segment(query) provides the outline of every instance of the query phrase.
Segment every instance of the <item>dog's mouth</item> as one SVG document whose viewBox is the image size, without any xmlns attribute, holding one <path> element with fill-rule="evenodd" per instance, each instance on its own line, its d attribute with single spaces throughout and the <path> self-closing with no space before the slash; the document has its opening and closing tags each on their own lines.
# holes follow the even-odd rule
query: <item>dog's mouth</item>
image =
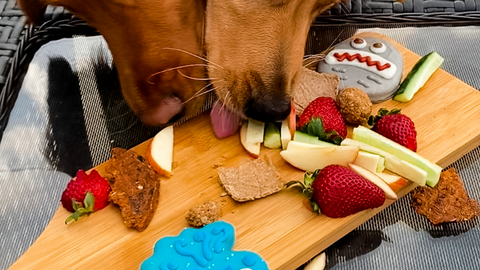
<svg viewBox="0 0 480 270">
<path fill-rule="evenodd" d="M 360 68 L 365 69 L 385 79 L 391 79 L 396 74 L 397 68 L 393 63 L 382 57 L 376 54 L 360 50 L 344 49 L 336 49 L 329 52 L 325 58 L 326 63 L 330 65 L 347 65 L 354 66 Z"/>
<path fill-rule="evenodd" d="M 145 111 L 144 111 L 139 115 L 142 122 L 147 125 L 152 126 L 156 126 L 166 124 L 179 116 L 182 112 L 184 108 L 183 102 L 177 97 L 173 96 L 171 97 L 166 97 L 161 100 L 159 105 Z"/>
</svg>

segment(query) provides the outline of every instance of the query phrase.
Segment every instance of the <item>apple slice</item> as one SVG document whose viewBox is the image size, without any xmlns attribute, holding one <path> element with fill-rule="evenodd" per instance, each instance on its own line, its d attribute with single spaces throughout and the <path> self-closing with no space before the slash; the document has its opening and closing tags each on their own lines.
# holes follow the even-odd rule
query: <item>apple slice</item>
<svg viewBox="0 0 480 270">
<path fill-rule="evenodd" d="M 376 185 L 384 191 L 386 197 L 389 199 L 397 200 L 398 198 L 396 194 L 390 187 L 390 186 L 374 173 L 366 169 L 354 164 L 349 164 L 349 167 L 357 173 L 374 184 Z"/>
<path fill-rule="evenodd" d="M 374 131 L 362 126 L 358 126 L 353 129 L 353 139 L 365 143 L 389 153 L 404 161 L 421 169 L 427 173 L 426 184 L 434 188 L 439 179 L 442 169 L 441 167 L 407 148 L 385 137 Z M 401 173 L 395 172 L 401 175 Z"/>
<path fill-rule="evenodd" d="M 374 172 L 377 170 L 378 164 L 381 160 L 380 159 L 380 155 L 378 155 L 362 151 L 361 150 L 358 154 L 358 155 L 353 164 L 357 165 L 368 170 L 372 172 Z"/>
<path fill-rule="evenodd" d="M 375 172 L 381 173 L 382 172 L 385 170 L 385 158 L 383 156 L 379 156 L 379 160 L 377 164 L 377 167 Z"/>
<path fill-rule="evenodd" d="M 416 166 L 410 163 L 400 159 L 396 156 L 380 149 L 365 143 L 347 138 L 342 141 L 341 145 L 357 146 L 363 151 L 376 154 L 385 157 L 385 168 L 390 171 L 400 175 L 416 183 L 421 186 L 425 186 L 427 177 L 427 172 Z"/>
<path fill-rule="evenodd" d="M 292 137 L 289 125 L 289 119 L 285 119 L 287 120 L 282 121 L 281 126 L 280 133 L 282 148 L 283 150 L 287 149 L 287 147 L 292 138 Z"/>
<path fill-rule="evenodd" d="M 291 151 L 304 151 L 308 149 L 312 149 L 321 148 L 325 149 L 328 148 L 333 149 L 338 146 L 337 145 L 327 146 L 311 144 L 303 142 L 296 141 L 292 141 L 291 145 L 290 143 L 286 150 Z"/>
<path fill-rule="evenodd" d="M 332 164 L 337 164 L 346 166 L 354 161 L 358 153 L 358 147 L 354 146 L 321 146 L 308 144 L 295 141 L 290 141 L 286 150 L 280 152 L 281 156 L 289 163 L 296 168 L 306 171 L 314 171 L 317 169 L 321 169 Z"/>
<path fill-rule="evenodd" d="M 240 141 L 242 145 L 248 154 L 254 158 L 258 158 L 260 153 L 260 148 L 264 138 L 264 134 L 265 124 L 262 122 L 255 120 L 249 118 L 248 120 L 244 121 L 240 129 Z"/>
<path fill-rule="evenodd" d="M 389 185 L 391 189 L 395 192 L 397 192 L 409 184 L 411 182 L 406 179 L 400 176 L 387 171 L 386 171 L 379 173 L 374 173 L 378 176 Z"/>
<path fill-rule="evenodd" d="M 172 172 L 173 146 L 174 142 L 174 130 L 173 125 L 169 125 L 171 126 L 166 127 L 156 134 L 150 143 L 147 152 L 147 159 L 150 164 L 155 171 L 160 174 L 171 178 Z"/>
<path fill-rule="evenodd" d="M 287 148 L 288 144 L 292 139 L 294 136 L 296 129 L 296 120 L 295 107 L 293 101 L 291 103 L 291 110 L 290 114 L 286 119 L 281 122 L 281 126 L 280 131 L 281 137 L 282 149 L 284 150 Z"/>
<path fill-rule="evenodd" d="M 291 137 L 294 137 L 294 134 L 296 130 L 296 114 L 295 105 L 292 100 L 291 103 L 291 110 L 290 114 L 287 118 L 286 120 L 288 121 Z"/>
</svg>

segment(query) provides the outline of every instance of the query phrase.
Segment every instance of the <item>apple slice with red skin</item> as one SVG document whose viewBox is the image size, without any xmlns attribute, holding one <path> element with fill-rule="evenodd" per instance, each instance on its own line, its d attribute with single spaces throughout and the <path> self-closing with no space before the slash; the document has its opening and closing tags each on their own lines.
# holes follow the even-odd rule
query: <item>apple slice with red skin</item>
<svg viewBox="0 0 480 270">
<path fill-rule="evenodd" d="M 291 107 L 291 111 L 289 115 L 286 119 L 281 122 L 281 126 L 280 131 L 281 135 L 282 149 L 286 151 L 289 142 L 293 139 L 296 131 L 296 120 L 295 107 L 292 100 Z"/>
<path fill-rule="evenodd" d="M 374 173 L 378 176 L 388 184 L 394 192 L 397 192 L 406 186 L 410 183 L 410 181 L 400 176 L 390 172 L 386 171 L 379 173 Z"/>
<path fill-rule="evenodd" d="M 258 158 L 260 153 L 261 144 L 263 143 L 264 135 L 265 124 L 259 121 L 251 119 L 247 119 L 249 120 L 244 121 L 240 129 L 240 141 L 242 145 L 245 150 L 250 156 L 254 158 Z"/>
<path fill-rule="evenodd" d="M 291 138 L 293 138 L 296 130 L 296 115 L 295 106 L 292 100 L 291 105 L 291 110 L 290 114 L 287 119 L 288 120 L 290 132 Z"/>
<path fill-rule="evenodd" d="M 173 126 L 168 126 L 163 129 L 157 133 L 150 143 L 148 147 L 146 156 L 148 161 L 154 170 L 158 173 L 171 178 L 172 172 L 173 146 L 174 142 L 174 130 Z"/>
<path fill-rule="evenodd" d="M 378 176 L 372 172 L 366 169 L 354 164 L 349 164 L 349 167 L 357 173 L 374 184 L 376 185 L 384 191 L 386 198 L 390 199 L 397 200 L 398 198 L 397 194 L 391 189 L 389 185 L 385 182 Z"/>
</svg>

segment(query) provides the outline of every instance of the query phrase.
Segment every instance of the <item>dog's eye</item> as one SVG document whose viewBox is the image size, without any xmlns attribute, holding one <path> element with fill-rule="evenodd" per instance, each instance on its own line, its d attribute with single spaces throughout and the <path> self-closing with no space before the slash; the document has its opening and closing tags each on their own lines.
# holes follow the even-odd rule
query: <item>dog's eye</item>
<svg viewBox="0 0 480 270">
<path fill-rule="evenodd" d="M 382 43 L 378 42 L 373 43 L 370 47 L 370 50 L 375 53 L 382 53 L 386 51 L 386 45 Z"/>
<path fill-rule="evenodd" d="M 360 38 L 356 38 L 351 41 L 351 45 L 353 48 L 360 49 L 364 48 L 367 46 L 367 42 L 364 39 Z"/>
</svg>

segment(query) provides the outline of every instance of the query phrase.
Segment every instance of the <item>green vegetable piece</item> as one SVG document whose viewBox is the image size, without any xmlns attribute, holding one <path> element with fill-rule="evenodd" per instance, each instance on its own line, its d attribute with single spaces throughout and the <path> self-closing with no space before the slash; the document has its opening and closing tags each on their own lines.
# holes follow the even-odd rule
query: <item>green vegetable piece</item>
<svg viewBox="0 0 480 270">
<path fill-rule="evenodd" d="M 313 136 L 302 132 L 300 131 L 295 131 L 294 137 L 294 141 L 296 141 L 311 144 L 323 146 L 336 146 L 336 145 L 331 143 L 319 140 L 318 137 Z"/>
<path fill-rule="evenodd" d="M 442 168 L 407 148 L 373 131 L 362 126 L 360 126 L 353 129 L 353 139 L 367 144 L 377 148 L 397 157 L 398 159 L 403 160 L 423 170 L 427 173 L 426 184 L 434 188 L 439 179 Z M 386 163 L 387 170 L 389 168 Z M 387 158 L 387 155 L 382 155 Z"/>
<path fill-rule="evenodd" d="M 436 70 L 443 64 L 444 58 L 435 52 L 431 52 L 420 59 L 415 65 L 401 84 L 395 94 L 393 99 L 400 102 L 406 102 L 410 101 L 418 90 L 424 86 L 427 81 Z"/>
<path fill-rule="evenodd" d="M 265 147 L 273 149 L 279 148 L 282 146 L 281 141 L 280 131 L 276 124 L 272 123 L 266 123 L 265 125 L 264 142 L 263 142 Z"/>
</svg>

